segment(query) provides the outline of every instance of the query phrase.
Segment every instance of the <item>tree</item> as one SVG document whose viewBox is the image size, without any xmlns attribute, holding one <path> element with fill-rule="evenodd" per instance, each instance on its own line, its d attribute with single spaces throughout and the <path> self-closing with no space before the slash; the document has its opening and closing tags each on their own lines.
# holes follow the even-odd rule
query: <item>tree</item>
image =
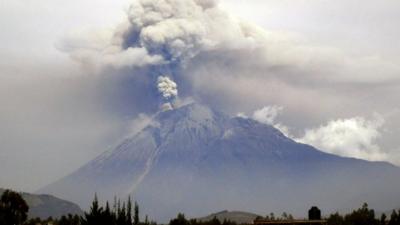
<svg viewBox="0 0 400 225">
<path fill-rule="evenodd" d="M 41 223 L 41 219 L 37 217 L 37 218 L 30 219 L 30 220 L 24 223 L 24 225 L 36 225 Z M 0 224 L 2 224 L 1 222 L 0 220 Z"/>
<path fill-rule="evenodd" d="M 309 220 L 321 220 L 321 210 L 316 206 L 312 206 L 308 212 L 308 216 Z"/>
<path fill-rule="evenodd" d="M 103 212 L 103 208 L 99 206 L 97 195 L 96 193 L 89 213 L 85 213 L 84 215 L 85 216 L 81 218 L 81 224 L 84 225 L 100 225 L 104 224 L 103 217 L 102 219 Z"/>
<path fill-rule="evenodd" d="M 395 210 L 393 210 L 391 215 L 390 218 L 388 225 L 398 225 L 400 222 L 400 218 L 398 217 L 400 217 Z"/>
<path fill-rule="evenodd" d="M 116 223 L 118 225 L 126 225 L 127 223 L 126 211 L 125 202 L 123 202 L 122 207 L 117 214 Z"/>
<path fill-rule="evenodd" d="M 331 214 L 327 220 L 327 224 L 330 225 L 344 225 L 344 220 L 343 216 L 341 216 L 337 211 L 335 214 Z"/>
<path fill-rule="evenodd" d="M 386 219 L 387 217 L 385 213 L 384 212 L 381 216 L 380 221 L 380 225 L 386 225 Z"/>
<path fill-rule="evenodd" d="M 131 198 L 129 195 L 127 205 L 127 223 L 128 225 L 132 225 L 132 205 Z"/>
<path fill-rule="evenodd" d="M 177 216 L 177 218 L 171 220 L 169 224 L 170 225 L 190 225 L 189 221 L 186 219 L 184 214 L 180 213 Z"/>
<path fill-rule="evenodd" d="M 139 212 L 139 207 L 137 202 L 135 200 L 134 209 L 134 219 L 133 223 L 134 225 L 138 225 L 140 223 Z"/>
<path fill-rule="evenodd" d="M 273 212 L 271 212 L 270 215 L 270 220 L 273 221 L 275 220 L 275 216 Z"/>
<path fill-rule="evenodd" d="M 0 224 L 15 225 L 19 225 L 25 222 L 27 218 L 27 215 L 29 208 L 27 204 L 20 194 L 17 193 L 10 190 L 5 190 L 0 199 Z"/>
<path fill-rule="evenodd" d="M 63 215 L 58 222 L 58 225 L 69 225 L 70 224 L 66 216 Z"/>
<path fill-rule="evenodd" d="M 202 223 L 204 224 L 202 225 L 221 225 L 221 223 L 214 215 L 213 219 Z"/>
<path fill-rule="evenodd" d="M 225 218 L 222 224 L 223 225 L 238 225 L 234 222 L 226 219 Z"/>
<path fill-rule="evenodd" d="M 352 213 L 345 216 L 345 220 L 346 224 L 353 225 L 366 225 L 364 224 L 372 225 L 376 225 L 380 222 L 379 221 L 375 219 L 375 213 L 373 209 L 369 209 L 367 203 L 364 203 L 362 207 L 357 210 L 353 211 Z"/>
<path fill-rule="evenodd" d="M 102 215 L 104 223 L 105 224 L 114 225 L 115 223 L 115 215 L 111 212 L 110 207 L 108 201 L 106 203 L 105 211 L 104 209 L 103 216 Z"/>
</svg>

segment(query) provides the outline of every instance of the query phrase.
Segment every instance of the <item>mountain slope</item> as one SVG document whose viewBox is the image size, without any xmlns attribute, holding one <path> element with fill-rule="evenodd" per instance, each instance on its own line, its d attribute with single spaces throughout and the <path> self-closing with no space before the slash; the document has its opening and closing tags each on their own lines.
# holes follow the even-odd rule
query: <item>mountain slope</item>
<svg viewBox="0 0 400 225">
<path fill-rule="evenodd" d="M 378 208 L 395 208 L 400 200 L 400 169 L 385 162 L 370 162 L 349 158 L 340 157 L 322 152 L 310 146 L 298 143 L 286 137 L 279 131 L 271 126 L 265 125 L 250 119 L 232 118 L 201 105 L 191 104 L 178 109 L 161 113 L 155 117 L 153 123 L 134 136 L 127 139 L 116 148 L 103 154 L 72 174 L 39 191 L 73 200 L 84 206 L 88 205 L 95 192 L 105 199 L 112 199 L 114 195 L 125 196 L 132 194 L 150 216 L 165 221 L 181 210 L 193 217 L 224 209 L 237 209 L 264 214 L 273 211 L 286 211 L 299 215 L 303 214 L 305 208 L 315 204 L 328 211 L 357 207 L 363 202 L 368 202 L 372 206 Z"/>
<path fill-rule="evenodd" d="M 70 214 L 75 215 L 82 215 L 83 213 L 79 206 L 71 202 L 60 199 L 50 195 L 38 195 L 26 193 L 21 193 L 22 197 L 27 203 L 29 207 L 28 218 L 34 218 L 38 217 L 42 219 L 46 219 L 49 217 L 58 218 L 64 215 Z M 0 189 L 0 196 L 6 189 Z"/>
</svg>

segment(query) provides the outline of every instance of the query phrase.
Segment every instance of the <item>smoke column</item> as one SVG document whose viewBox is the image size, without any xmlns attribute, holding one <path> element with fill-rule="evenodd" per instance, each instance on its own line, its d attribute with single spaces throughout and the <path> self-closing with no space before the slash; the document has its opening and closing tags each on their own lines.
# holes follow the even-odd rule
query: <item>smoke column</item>
<svg viewBox="0 0 400 225">
<path fill-rule="evenodd" d="M 163 99 L 162 110 L 164 111 L 173 109 L 173 102 L 178 96 L 177 84 L 170 78 L 167 76 L 159 76 L 157 80 L 157 88 Z"/>
</svg>

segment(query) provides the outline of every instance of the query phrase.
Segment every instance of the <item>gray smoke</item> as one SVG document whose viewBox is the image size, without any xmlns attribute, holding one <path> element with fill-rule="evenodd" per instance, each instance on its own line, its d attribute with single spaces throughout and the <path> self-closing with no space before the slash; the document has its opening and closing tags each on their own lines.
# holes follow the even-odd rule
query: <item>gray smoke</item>
<svg viewBox="0 0 400 225">
<path fill-rule="evenodd" d="M 159 92 L 162 96 L 164 102 L 161 107 L 162 111 L 165 111 L 173 109 L 173 103 L 176 99 L 178 96 L 178 92 L 177 85 L 172 79 L 167 76 L 159 76 L 157 80 L 157 87 Z"/>
<path fill-rule="evenodd" d="M 185 66 L 187 62 L 203 52 L 209 52 L 221 49 L 228 49 L 251 48 L 255 47 L 257 35 L 260 31 L 253 27 L 236 19 L 220 8 L 215 0 L 202 1 L 198 0 L 139 0 L 133 2 L 127 13 L 127 22 L 121 25 L 112 33 L 98 32 L 95 38 L 79 37 L 67 38 L 59 47 L 63 50 L 71 53 L 72 57 L 83 63 L 97 66 L 132 67 L 142 67 L 152 65 L 163 67 L 168 63 L 172 68 L 176 64 L 180 66 Z"/>
</svg>

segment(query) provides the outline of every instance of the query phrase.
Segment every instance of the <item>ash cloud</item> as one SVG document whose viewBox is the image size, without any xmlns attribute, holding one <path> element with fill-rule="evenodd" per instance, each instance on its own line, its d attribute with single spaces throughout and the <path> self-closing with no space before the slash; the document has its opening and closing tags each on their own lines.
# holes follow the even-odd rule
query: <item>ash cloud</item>
<svg viewBox="0 0 400 225">
<path fill-rule="evenodd" d="M 100 31 L 93 34 L 84 34 L 71 35 L 58 44 L 59 49 L 71 54 L 72 58 L 85 65 L 89 64 L 94 65 L 122 67 L 144 67 L 158 64 L 159 68 L 152 67 L 153 70 L 161 70 L 166 68 L 172 70 L 176 67 L 185 67 L 190 61 L 203 52 L 209 52 L 222 50 L 255 47 L 255 36 L 249 27 L 224 11 L 218 6 L 218 2 L 214 0 L 201 1 L 195 0 L 167 0 L 155 1 L 139 0 L 132 3 L 127 12 L 127 21 L 119 26 L 113 31 Z"/>
<path fill-rule="evenodd" d="M 238 92 L 235 88 L 239 88 L 244 83 L 241 79 L 254 80 L 261 84 L 282 82 L 299 92 L 305 92 L 300 88 L 307 88 L 317 83 L 321 88 L 327 88 L 327 85 L 349 83 L 376 83 L 380 84 L 393 81 L 400 82 L 397 75 L 400 71 L 400 67 L 395 63 L 376 56 L 370 56 L 356 57 L 347 55 L 341 50 L 331 47 L 312 45 L 304 41 L 295 34 L 287 32 L 271 30 L 264 30 L 252 24 L 246 22 L 226 12 L 219 6 L 218 1 L 209 0 L 205 1 L 191 0 L 139 0 L 133 2 L 127 11 L 126 21 L 111 32 L 98 32 L 95 38 L 89 38 L 75 37 L 64 40 L 60 45 L 60 49 L 70 53 L 72 57 L 84 65 L 102 65 L 99 67 L 147 68 L 151 70 L 146 76 L 158 76 L 168 73 L 178 81 L 185 80 L 192 92 L 216 92 L 215 88 Z M 228 84 L 229 79 L 239 84 L 234 86 Z M 211 79 L 221 81 L 210 84 Z M 133 70 L 132 74 L 138 74 Z M 95 41 L 90 39 L 100 39 Z"/>
</svg>

